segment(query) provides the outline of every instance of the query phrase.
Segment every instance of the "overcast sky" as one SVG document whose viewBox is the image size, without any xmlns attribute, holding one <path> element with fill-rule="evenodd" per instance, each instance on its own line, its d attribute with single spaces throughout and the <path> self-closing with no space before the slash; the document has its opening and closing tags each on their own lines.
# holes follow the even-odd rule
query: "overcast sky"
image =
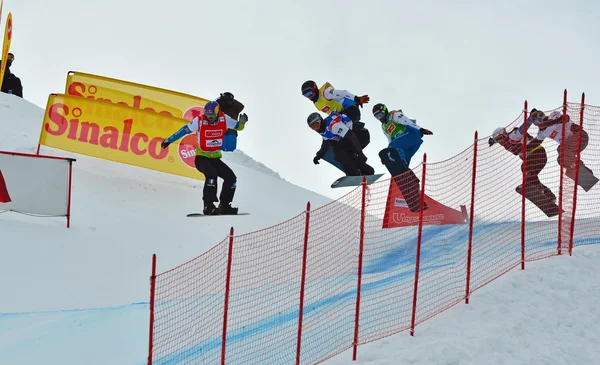
<svg viewBox="0 0 600 365">
<path fill-rule="evenodd" d="M 507 125 L 520 114 L 525 98 L 531 107 L 549 109 L 561 105 L 563 89 L 568 89 L 571 101 L 578 101 L 583 91 L 589 104 L 600 105 L 600 21 L 600 2 L 579 0 L 499 1 L 393 0 L 387 1 L 327 0 L 186 1 L 124 0 L 83 1 L 79 0 L 4 0 L 2 30 L 9 11 L 13 16 L 13 38 L 11 50 L 16 56 L 11 70 L 23 81 L 25 98 L 43 108 L 50 93 L 63 93 L 67 71 L 71 70 L 96 74 L 161 87 L 212 99 L 228 90 L 246 105 L 249 123 L 238 139 L 238 148 L 274 170 L 290 182 L 334 198 L 349 190 L 329 188 L 331 182 L 343 173 L 324 162 L 314 167 L 312 159 L 320 144 L 320 137 L 306 126 L 306 116 L 315 110 L 311 102 L 301 96 L 300 87 L 309 78 L 321 85 L 325 81 L 356 94 L 369 94 L 372 101 L 361 110 L 373 142 L 364 150 L 376 172 L 387 172 L 376 154 L 388 144 L 371 112 L 372 105 L 383 101 L 391 109 L 400 108 L 418 124 L 433 131 L 433 136 L 426 136 L 410 167 L 417 165 L 426 151 L 429 163 L 444 160 L 471 146 L 475 129 L 481 137 L 490 135 L 494 128 Z"/>
</svg>

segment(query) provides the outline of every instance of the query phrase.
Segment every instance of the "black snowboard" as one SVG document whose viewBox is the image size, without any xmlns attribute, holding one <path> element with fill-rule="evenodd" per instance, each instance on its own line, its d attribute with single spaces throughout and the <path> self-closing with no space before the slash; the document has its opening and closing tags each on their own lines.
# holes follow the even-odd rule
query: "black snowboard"
<svg viewBox="0 0 600 365">
<path fill-rule="evenodd" d="M 213 217 L 227 217 L 241 215 L 250 215 L 250 213 L 244 212 L 240 212 L 242 213 L 232 214 L 213 215 L 205 215 L 202 213 L 192 213 L 185 215 L 188 217 L 206 217 L 204 216 Z"/>
</svg>

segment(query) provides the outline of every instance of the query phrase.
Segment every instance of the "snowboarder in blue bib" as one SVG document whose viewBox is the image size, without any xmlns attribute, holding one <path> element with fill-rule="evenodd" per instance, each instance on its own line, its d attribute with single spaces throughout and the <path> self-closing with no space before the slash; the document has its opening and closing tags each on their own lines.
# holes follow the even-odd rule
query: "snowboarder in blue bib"
<svg viewBox="0 0 600 365">
<path fill-rule="evenodd" d="M 362 147 L 357 137 L 351 128 L 352 124 L 352 120 L 346 115 L 335 112 L 331 113 L 324 120 L 318 112 L 313 112 L 308 116 L 307 121 L 308 126 L 321 135 L 323 140 L 320 150 L 316 154 L 313 160 L 314 165 L 319 164 L 319 160 L 323 158 L 330 146 L 332 148 L 335 160 L 341 167 L 346 176 L 351 176 L 370 175 L 374 174 L 374 169 L 366 163 L 367 159 L 362 150 Z"/>
</svg>

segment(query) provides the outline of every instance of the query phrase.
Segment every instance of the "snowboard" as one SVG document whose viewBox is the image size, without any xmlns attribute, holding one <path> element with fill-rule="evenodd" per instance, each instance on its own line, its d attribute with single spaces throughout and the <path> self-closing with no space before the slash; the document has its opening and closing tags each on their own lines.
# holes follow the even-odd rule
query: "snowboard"
<svg viewBox="0 0 600 365">
<path fill-rule="evenodd" d="M 213 215 L 205 215 L 202 213 L 192 213 L 185 215 L 188 217 L 202 217 L 206 216 L 213 217 L 222 217 L 226 216 L 228 217 L 232 216 L 245 215 L 250 215 L 250 213 L 244 212 L 240 212 L 242 213 L 232 214 Z"/>
<path fill-rule="evenodd" d="M 593 175 L 592 171 L 585 165 L 581 164 L 580 166 L 578 180 L 578 185 L 584 189 L 587 193 L 594 186 L 598 183 L 599 179 Z M 576 170 L 574 169 L 566 169 L 566 176 L 575 181 Z"/>
<path fill-rule="evenodd" d="M 559 208 L 557 204 L 552 200 L 544 194 L 544 189 L 542 185 L 534 187 L 527 187 L 526 198 L 540 209 L 545 214 L 549 217 L 553 217 L 559 215 Z M 515 189 L 517 193 L 522 194 L 522 188 L 520 184 L 516 189 Z"/>
<path fill-rule="evenodd" d="M 368 185 L 374 182 L 380 178 L 384 174 L 376 174 L 372 175 L 347 176 L 340 177 L 331 184 L 331 188 L 349 187 L 354 186 L 352 187 L 359 186 L 363 181 L 363 177 L 367 176 L 366 177 L 366 181 Z"/>
</svg>

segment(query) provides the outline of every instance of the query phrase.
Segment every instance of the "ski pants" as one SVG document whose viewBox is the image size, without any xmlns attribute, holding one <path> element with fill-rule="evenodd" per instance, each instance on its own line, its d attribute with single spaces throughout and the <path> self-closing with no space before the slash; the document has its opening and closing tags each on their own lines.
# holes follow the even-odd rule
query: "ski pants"
<svg viewBox="0 0 600 365">
<path fill-rule="evenodd" d="M 571 136 L 564 140 L 564 167 L 568 169 L 574 168 L 577 161 L 580 157 L 580 152 L 584 150 L 587 146 L 589 142 L 589 136 L 587 132 L 581 129 L 580 131 L 571 135 Z M 560 143 L 557 149 L 558 154 L 557 161 L 560 166 L 561 162 L 561 148 Z M 579 140 L 581 136 L 581 148 L 579 148 Z"/>
<path fill-rule="evenodd" d="M 206 206 L 218 201 L 223 205 L 227 205 L 232 202 L 235 193 L 237 177 L 236 176 L 229 166 L 219 158 L 209 158 L 202 156 L 196 156 L 194 161 L 197 169 L 205 175 L 205 181 L 203 191 L 203 197 L 204 205 Z M 218 187 L 217 180 L 218 176 L 223 179 L 223 184 L 219 200 L 217 198 L 217 191 Z"/>
<path fill-rule="evenodd" d="M 411 159 L 420 147 L 423 142 L 421 132 L 414 128 L 407 127 L 406 132 L 398 135 L 395 139 L 391 141 L 388 147 L 397 149 L 401 159 L 405 161 L 406 165 L 409 166 Z"/>
<path fill-rule="evenodd" d="M 547 153 L 543 147 L 532 150 L 527 156 L 526 159 L 526 188 L 532 188 L 538 186 L 542 188 L 547 197 L 555 197 L 555 196 L 548 187 L 543 184 L 542 183 L 539 178 L 539 174 L 546 165 L 547 163 Z M 521 164 L 521 171 L 523 171 L 523 164 Z"/>
</svg>

